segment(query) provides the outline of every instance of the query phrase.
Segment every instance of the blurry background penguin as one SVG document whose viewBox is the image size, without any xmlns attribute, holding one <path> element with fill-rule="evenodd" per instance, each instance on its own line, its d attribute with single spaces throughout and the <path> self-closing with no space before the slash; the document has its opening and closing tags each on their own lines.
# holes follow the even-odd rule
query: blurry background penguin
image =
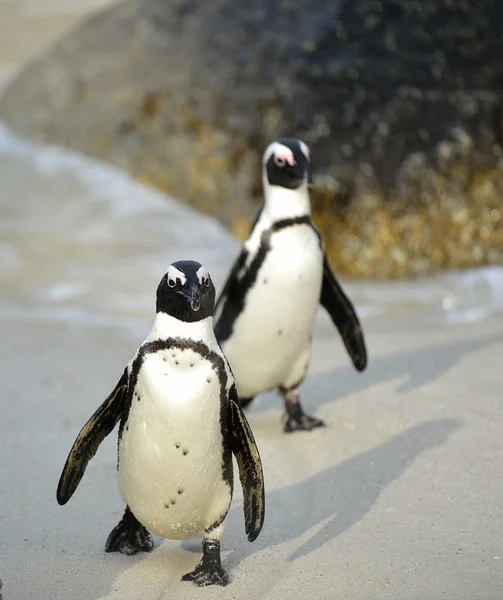
<svg viewBox="0 0 503 600">
<path fill-rule="evenodd" d="M 199 585 L 227 584 L 229 579 L 220 561 L 220 539 L 232 498 L 233 484 L 232 454 L 236 456 L 244 497 L 245 529 L 250 542 L 260 534 L 264 518 L 264 488 L 261 461 L 251 430 L 239 405 L 234 380 L 213 332 L 215 289 L 208 273 L 200 264 L 193 261 L 180 261 L 171 265 L 158 286 L 156 316 L 151 332 L 129 363 L 114 390 L 81 430 L 69 454 L 58 485 L 57 498 L 60 505 L 68 502 L 82 478 L 88 463 L 104 439 L 120 420 L 118 448 L 118 477 L 120 494 L 126 505 L 124 516 L 108 537 L 105 548 L 107 552 L 117 551 L 129 555 L 154 549 L 150 531 L 169 539 L 187 539 L 200 535 L 204 535 L 202 559 L 195 569 L 182 577 Z"/>
<path fill-rule="evenodd" d="M 359 321 L 352 304 L 333 275 L 326 257 L 322 238 L 312 220 L 308 186 L 310 170 L 310 151 L 304 142 L 293 139 L 281 139 L 269 145 L 264 153 L 262 166 L 263 174 L 264 202 L 253 226 L 252 231 L 230 273 L 217 303 L 215 334 L 233 370 L 241 405 L 246 407 L 257 394 L 277 387 L 283 397 L 286 413 L 285 431 L 308 430 L 324 425 L 323 421 L 304 414 L 299 398 L 299 387 L 307 371 L 311 353 L 311 337 L 318 303 L 326 309 L 339 332 L 356 369 L 363 372 L 367 363 L 365 342 Z"/>
</svg>

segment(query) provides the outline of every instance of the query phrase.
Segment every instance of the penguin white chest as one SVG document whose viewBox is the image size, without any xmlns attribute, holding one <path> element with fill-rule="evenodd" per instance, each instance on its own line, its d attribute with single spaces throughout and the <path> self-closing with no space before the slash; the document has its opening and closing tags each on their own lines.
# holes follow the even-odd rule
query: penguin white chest
<svg viewBox="0 0 503 600">
<path fill-rule="evenodd" d="M 317 234 L 308 224 L 284 229 L 273 234 L 270 241 L 270 248 L 258 272 L 256 280 L 248 292 L 243 310 L 236 320 L 232 335 L 225 343 L 223 349 L 233 370 L 239 394 L 246 397 L 276 386 L 292 384 L 304 374 L 310 355 L 310 336 L 320 297 L 323 273 L 323 254 Z"/>
<path fill-rule="evenodd" d="M 146 355 L 140 368 L 127 421 L 119 445 L 119 489 L 122 497 L 129 506 L 138 520 L 154 533 L 170 539 L 185 539 L 198 535 L 225 517 L 230 504 L 232 492 L 230 484 L 223 479 L 224 460 L 221 421 L 221 389 L 222 383 L 212 363 L 193 350 L 172 348 Z"/>
</svg>

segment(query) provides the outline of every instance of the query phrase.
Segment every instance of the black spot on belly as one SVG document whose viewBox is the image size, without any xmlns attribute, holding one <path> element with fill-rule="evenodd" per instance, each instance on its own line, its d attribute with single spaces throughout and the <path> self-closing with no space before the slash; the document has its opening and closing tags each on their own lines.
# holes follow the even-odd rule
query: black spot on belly
<svg viewBox="0 0 503 600">
<path fill-rule="evenodd" d="M 209 383 L 211 383 L 211 378 L 209 377 L 205 380 Z"/>
<path fill-rule="evenodd" d="M 137 397 L 137 401 L 140 401 L 141 399 L 138 393 Z"/>
<path fill-rule="evenodd" d="M 167 509 L 169 509 L 170 505 L 166 503 L 165 502 L 164 507 Z"/>
<path fill-rule="evenodd" d="M 194 362 L 190 363 L 190 367 L 194 367 L 194 363 L 192 363 Z"/>
<path fill-rule="evenodd" d="M 179 443 L 175 443 L 175 446 L 178 450 L 180 448 L 180 444 Z"/>
<path fill-rule="evenodd" d="M 182 451 L 184 456 L 188 454 L 188 449 L 183 449 L 183 451 Z"/>
<path fill-rule="evenodd" d="M 170 501 L 170 505 L 174 505 L 176 504 L 176 500 L 172 499 Z"/>
<path fill-rule="evenodd" d="M 163 361 L 166 362 L 167 360 L 167 359 L 164 355 L 163 357 Z"/>
<path fill-rule="evenodd" d="M 268 279 L 266 278 L 263 279 L 263 284 L 267 284 L 268 283 Z"/>
<path fill-rule="evenodd" d="M 126 431 L 129 431 L 129 425 L 126 425 Z"/>
<path fill-rule="evenodd" d="M 282 329 L 278 329 L 278 336 L 282 336 L 283 335 L 283 331 Z"/>
<path fill-rule="evenodd" d="M 182 495 L 183 493 L 183 489 L 178 489 L 178 495 Z"/>
<path fill-rule="evenodd" d="M 177 360 L 175 360 L 175 365 L 178 365 L 179 363 L 179 361 Z"/>
</svg>

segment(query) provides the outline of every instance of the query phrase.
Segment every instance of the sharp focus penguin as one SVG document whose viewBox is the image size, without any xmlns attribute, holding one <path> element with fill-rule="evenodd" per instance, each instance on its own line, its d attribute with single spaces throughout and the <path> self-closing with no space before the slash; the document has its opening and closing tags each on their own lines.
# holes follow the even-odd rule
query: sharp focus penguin
<svg viewBox="0 0 503 600">
<path fill-rule="evenodd" d="M 62 506 L 70 499 L 82 478 L 88 463 L 104 439 L 120 421 L 118 448 L 118 480 L 120 494 L 126 505 L 122 519 L 109 535 L 105 547 L 106 551 L 133 554 L 154 549 L 150 531 L 165 538 L 178 540 L 203 535 L 203 557 L 195 569 L 181 578 L 199 585 L 228 584 L 228 576 L 220 561 L 220 541 L 231 502 L 233 489 L 232 453 L 236 458 L 243 490 L 245 527 L 249 542 L 255 540 L 261 531 L 264 518 L 264 487 L 261 460 L 249 425 L 239 405 L 234 379 L 213 332 L 215 290 L 209 274 L 198 262 L 180 261 L 172 264 L 158 286 L 156 315 L 152 330 L 129 363 L 114 390 L 81 430 L 69 454 L 58 485 L 57 500 Z"/>
<path fill-rule="evenodd" d="M 308 184 L 310 180 L 310 151 L 304 142 L 293 139 L 281 139 L 267 146 L 263 159 L 264 203 L 254 223 L 252 231 L 230 273 L 217 303 L 215 334 L 233 370 L 241 405 L 246 407 L 257 394 L 277 387 L 283 398 L 286 411 L 285 431 L 308 430 L 324 425 L 323 421 L 305 414 L 299 399 L 299 387 L 307 371 L 310 359 L 312 331 L 318 303 L 326 309 L 339 332 L 356 369 L 363 372 L 367 363 L 366 349 L 361 327 L 354 308 L 330 269 L 321 235 L 312 220 Z"/>
</svg>

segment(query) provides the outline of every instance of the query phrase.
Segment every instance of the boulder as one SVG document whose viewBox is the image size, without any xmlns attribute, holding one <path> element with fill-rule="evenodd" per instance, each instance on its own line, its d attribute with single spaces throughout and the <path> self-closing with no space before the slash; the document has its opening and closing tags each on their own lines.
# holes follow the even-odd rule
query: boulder
<svg viewBox="0 0 503 600">
<path fill-rule="evenodd" d="M 213 0 L 205 3 L 194 0 L 128 0 L 93 16 L 24 68 L 0 98 L 0 117 L 17 131 L 38 141 L 60 144 L 117 164 L 137 177 L 220 219 L 242 239 L 261 199 L 260 160 L 265 146 L 277 136 L 298 136 L 311 146 L 314 158 L 313 213 L 324 236 L 334 269 L 344 275 L 379 279 L 503 261 L 503 161 L 502 157 L 503 3 L 499 0 L 271 0 Z"/>
</svg>

